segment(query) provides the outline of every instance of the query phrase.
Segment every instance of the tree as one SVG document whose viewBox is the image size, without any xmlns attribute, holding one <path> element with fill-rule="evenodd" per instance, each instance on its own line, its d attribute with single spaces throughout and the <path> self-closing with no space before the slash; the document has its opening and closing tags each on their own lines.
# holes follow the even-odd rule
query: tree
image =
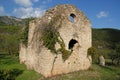
<svg viewBox="0 0 120 80">
<path fill-rule="evenodd" d="M 4 53 L 2 52 L 7 53 L 12 55 L 18 53 L 19 41 L 20 34 L 19 33 L 21 28 L 17 26 L 3 26 L 5 27 L 1 27 L 0 36 L 0 43 L 1 41 L 0 46 L 0 52 L 2 53 Z"/>
<path fill-rule="evenodd" d="M 112 63 L 113 65 L 116 58 L 116 51 L 114 50 L 112 50 L 108 55 L 112 61 Z"/>
<path fill-rule="evenodd" d="M 112 51 L 111 52 L 109 55 L 109 56 L 112 61 L 112 63 L 116 62 L 117 65 L 120 64 L 120 42 L 115 45 L 115 49 Z"/>
<path fill-rule="evenodd" d="M 117 64 L 120 64 L 120 41 L 117 45 L 116 43 L 116 49 L 115 47 L 116 53 L 116 58 Z"/>
</svg>

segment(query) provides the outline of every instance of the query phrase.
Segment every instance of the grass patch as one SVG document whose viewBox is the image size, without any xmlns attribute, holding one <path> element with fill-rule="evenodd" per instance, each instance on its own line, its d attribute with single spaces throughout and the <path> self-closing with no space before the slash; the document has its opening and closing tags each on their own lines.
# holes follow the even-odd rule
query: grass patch
<svg viewBox="0 0 120 80">
<path fill-rule="evenodd" d="M 118 67 L 112 66 L 102 67 L 96 64 L 93 64 L 91 68 L 89 70 L 83 71 L 73 72 L 68 74 L 58 75 L 60 76 L 56 76 L 49 78 L 44 79 L 46 80 L 120 80 L 120 68 Z"/>
<path fill-rule="evenodd" d="M 83 71 L 71 72 L 73 73 L 59 75 L 48 78 L 45 78 L 41 75 L 32 70 L 26 70 L 26 69 L 25 65 L 21 64 L 19 64 L 18 56 L 13 56 L 7 55 L 3 54 L 5 55 L 0 55 L 0 73 L 1 75 L 3 71 L 4 72 L 7 74 L 3 74 L 7 76 L 4 78 L 8 78 L 6 80 L 9 78 L 12 78 L 10 79 L 9 80 L 13 79 L 11 80 L 120 80 L 120 68 L 119 66 L 115 66 L 111 65 L 111 66 L 102 67 L 96 64 L 93 64 L 91 68 L 89 70 Z M 6 79 L 2 79 L 0 74 L 0 80 L 4 80 Z"/>
<path fill-rule="evenodd" d="M 30 70 L 28 70 L 26 69 L 25 65 L 21 64 L 19 64 L 18 56 L 13 56 L 5 54 L 0 54 L 0 80 L 37 80 L 42 76 L 34 71 Z"/>
<path fill-rule="evenodd" d="M 32 70 L 28 70 L 30 71 L 26 70 L 22 73 L 24 74 L 19 75 L 16 79 L 17 80 L 38 80 L 41 76 L 41 75 Z"/>
</svg>

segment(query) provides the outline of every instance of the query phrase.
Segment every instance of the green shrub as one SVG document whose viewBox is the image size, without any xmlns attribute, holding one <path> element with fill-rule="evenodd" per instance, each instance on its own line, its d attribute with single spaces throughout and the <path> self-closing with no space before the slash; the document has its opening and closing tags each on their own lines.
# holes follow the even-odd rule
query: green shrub
<svg viewBox="0 0 120 80">
<path fill-rule="evenodd" d="M 18 75 L 22 74 L 23 71 L 18 69 L 9 69 L 11 70 L 3 69 L 5 70 L 0 70 L 0 80 L 15 80 L 15 79 Z"/>
<path fill-rule="evenodd" d="M 98 59 L 98 55 L 96 51 L 96 48 L 95 47 L 91 47 L 89 48 L 87 53 L 89 53 L 87 54 L 92 56 L 93 63 L 94 61 L 95 63 Z"/>
</svg>

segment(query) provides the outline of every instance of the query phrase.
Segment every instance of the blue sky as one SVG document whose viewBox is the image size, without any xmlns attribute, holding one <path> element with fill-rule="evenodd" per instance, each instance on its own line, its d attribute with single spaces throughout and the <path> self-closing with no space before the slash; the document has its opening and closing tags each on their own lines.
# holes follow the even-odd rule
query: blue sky
<svg viewBox="0 0 120 80">
<path fill-rule="evenodd" d="M 15 16 L 20 18 L 35 17 L 41 17 L 47 9 L 48 9 L 55 6 L 55 5 L 60 4 L 72 4 L 76 6 L 79 10 L 83 11 L 90 20 L 92 24 L 92 27 L 95 28 L 113 28 L 120 29 L 120 0 L 0 0 L 0 16 L 6 15 L 11 16 Z"/>
</svg>

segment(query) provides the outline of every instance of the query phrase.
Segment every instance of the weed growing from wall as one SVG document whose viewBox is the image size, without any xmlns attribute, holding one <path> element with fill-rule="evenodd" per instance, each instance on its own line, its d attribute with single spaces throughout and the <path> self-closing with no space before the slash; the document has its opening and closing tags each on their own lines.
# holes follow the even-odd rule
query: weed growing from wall
<svg viewBox="0 0 120 80">
<path fill-rule="evenodd" d="M 23 30 L 21 34 L 21 38 L 20 39 L 23 44 L 25 44 L 26 48 L 28 44 L 28 38 L 29 26 L 29 22 L 35 19 L 33 18 L 29 18 L 25 20 L 26 25 L 25 26 L 24 28 L 23 26 Z"/>
<path fill-rule="evenodd" d="M 60 15 L 56 15 L 58 16 L 53 17 L 51 21 L 46 25 L 42 25 L 45 27 L 42 27 L 42 30 L 39 30 L 43 33 L 42 34 L 41 38 L 43 42 L 43 45 L 46 45 L 44 46 L 51 50 L 51 52 L 56 53 L 54 54 L 58 54 L 58 52 L 61 52 L 62 53 L 62 57 L 65 62 L 66 58 L 67 60 L 68 58 L 71 54 L 72 52 L 65 49 L 65 45 L 64 42 L 59 33 L 58 30 L 61 26 L 61 25 L 56 26 L 56 21 L 62 22 L 60 21 L 62 20 L 59 20 L 61 16 Z M 55 44 L 58 42 L 60 44 L 61 48 L 58 50 L 55 49 Z M 61 39 L 60 41 L 58 38 L 59 36 Z"/>
<path fill-rule="evenodd" d="M 55 46 L 55 45 L 58 40 L 58 33 L 56 29 L 52 26 L 48 26 L 50 25 L 46 26 L 42 32 L 42 37 L 41 38 L 43 42 L 43 46 L 44 44 L 45 46 L 46 47 L 52 51 L 52 52 L 56 53 Z"/>
</svg>

